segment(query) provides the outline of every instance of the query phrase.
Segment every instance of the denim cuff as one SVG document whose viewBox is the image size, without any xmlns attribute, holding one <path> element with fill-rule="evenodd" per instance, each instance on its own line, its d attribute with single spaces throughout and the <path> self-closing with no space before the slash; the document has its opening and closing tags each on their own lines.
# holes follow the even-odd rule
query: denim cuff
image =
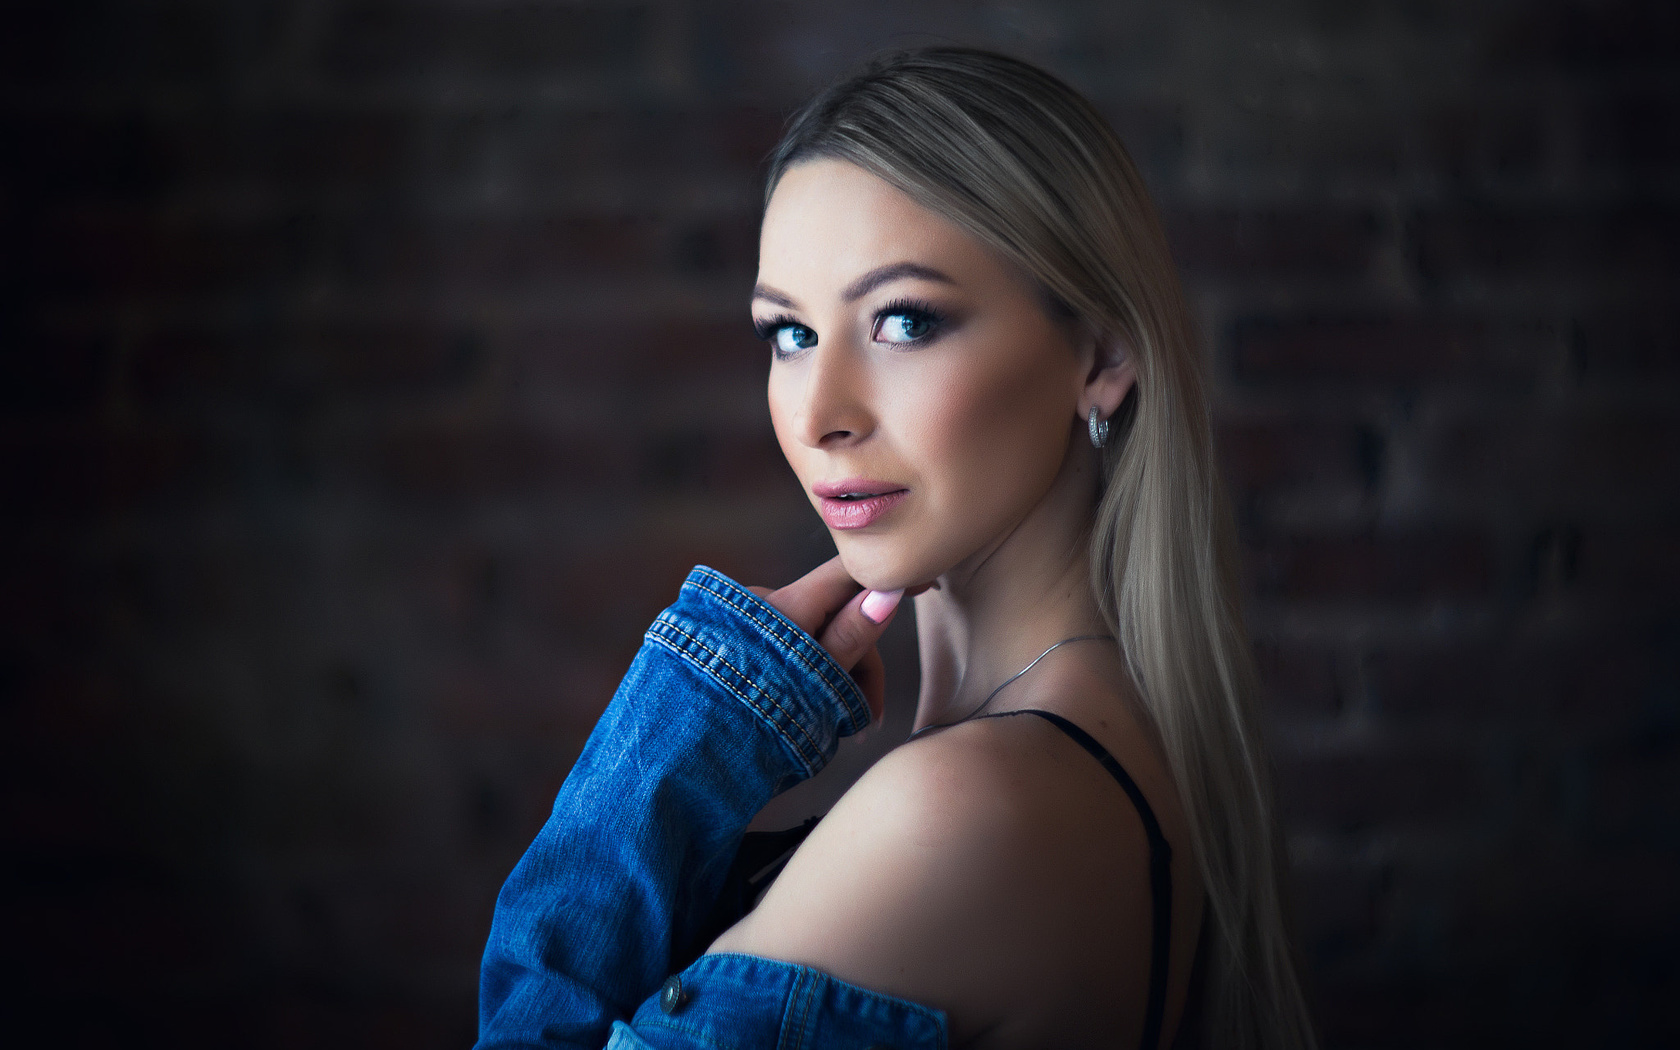
<svg viewBox="0 0 1680 1050">
<path fill-rule="evenodd" d="M 854 680 L 813 637 L 756 594 L 716 570 L 703 565 L 694 567 L 682 587 L 677 602 L 662 613 L 645 634 L 646 640 L 666 647 L 742 702 L 769 727 L 806 777 L 813 776 L 833 757 L 839 739 L 867 727 L 871 718 L 863 694 Z M 736 618 L 746 618 L 757 630 L 740 631 Z M 836 723 L 836 710 L 845 716 Z"/>
<path fill-rule="evenodd" d="M 682 957 L 705 950 L 708 921 L 747 824 L 775 792 L 821 770 L 837 749 L 839 737 L 867 726 L 868 710 L 858 686 L 814 639 L 750 591 L 703 565 L 692 570 L 675 603 L 659 616 L 561 788 L 549 819 L 502 888 L 481 970 L 480 1047 L 564 1047 L 599 1050 L 614 1019 L 627 1017 Z"/>
</svg>

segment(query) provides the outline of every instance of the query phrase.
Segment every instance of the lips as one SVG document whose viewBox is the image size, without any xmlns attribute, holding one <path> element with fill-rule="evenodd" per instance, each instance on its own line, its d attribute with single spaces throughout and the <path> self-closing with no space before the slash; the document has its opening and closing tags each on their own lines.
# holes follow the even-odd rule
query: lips
<svg viewBox="0 0 1680 1050">
<path fill-rule="evenodd" d="M 845 479 L 840 481 L 814 484 L 812 491 L 818 497 L 820 513 L 828 527 L 836 529 L 859 529 L 874 523 L 909 494 L 909 490 L 891 483 L 869 479 Z"/>
</svg>

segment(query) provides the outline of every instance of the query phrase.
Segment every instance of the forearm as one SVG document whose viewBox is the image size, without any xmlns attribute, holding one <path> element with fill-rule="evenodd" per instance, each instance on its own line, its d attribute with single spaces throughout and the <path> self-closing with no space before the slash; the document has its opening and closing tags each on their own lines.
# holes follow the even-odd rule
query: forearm
<svg viewBox="0 0 1680 1050">
<path fill-rule="evenodd" d="M 480 1046 L 602 1047 L 614 1020 L 628 1018 L 668 975 L 674 950 L 690 941 L 704 920 L 749 820 L 775 793 L 816 772 L 832 757 L 838 737 L 866 726 L 869 714 L 853 682 L 815 641 L 748 590 L 701 567 L 689 576 L 677 603 L 660 616 L 559 793 L 552 816 L 502 889 L 485 955 L 481 983 Z"/>
</svg>

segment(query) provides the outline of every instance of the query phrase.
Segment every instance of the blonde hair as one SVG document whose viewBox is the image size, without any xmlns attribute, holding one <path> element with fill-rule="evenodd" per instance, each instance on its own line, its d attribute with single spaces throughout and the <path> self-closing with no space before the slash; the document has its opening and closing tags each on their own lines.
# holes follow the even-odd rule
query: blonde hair
<svg viewBox="0 0 1680 1050">
<path fill-rule="evenodd" d="M 1139 695 L 1156 724 L 1190 825 L 1211 921 L 1202 1029 L 1209 1046 L 1300 1049 L 1316 1043 L 1285 930 L 1280 897 L 1284 854 L 1255 707 L 1256 676 L 1238 604 L 1233 530 L 1217 473 L 1200 361 L 1187 308 L 1160 224 L 1143 182 L 1114 132 L 1087 101 L 1051 75 L 1015 59 L 970 48 L 937 47 L 885 55 L 817 96 L 796 115 L 772 157 L 765 202 L 788 167 L 816 157 L 846 160 L 884 179 L 1020 265 L 1036 278 L 1056 309 L 1129 346 L 1137 378 L 1104 453 L 1103 492 L 1091 531 L 1091 585 L 1117 639 Z"/>
</svg>

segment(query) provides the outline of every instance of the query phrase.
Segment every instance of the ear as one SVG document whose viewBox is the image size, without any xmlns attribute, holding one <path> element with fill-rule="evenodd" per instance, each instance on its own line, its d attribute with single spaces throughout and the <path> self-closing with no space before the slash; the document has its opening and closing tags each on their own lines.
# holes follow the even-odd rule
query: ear
<svg viewBox="0 0 1680 1050">
<path fill-rule="evenodd" d="M 1089 337 L 1089 366 L 1086 372 L 1077 405 L 1080 421 L 1087 421 L 1092 408 L 1096 407 L 1099 419 L 1106 420 L 1115 413 L 1135 384 L 1136 375 L 1130 341 L 1123 336 L 1109 336 L 1093 334 Z"/>
</svg>

